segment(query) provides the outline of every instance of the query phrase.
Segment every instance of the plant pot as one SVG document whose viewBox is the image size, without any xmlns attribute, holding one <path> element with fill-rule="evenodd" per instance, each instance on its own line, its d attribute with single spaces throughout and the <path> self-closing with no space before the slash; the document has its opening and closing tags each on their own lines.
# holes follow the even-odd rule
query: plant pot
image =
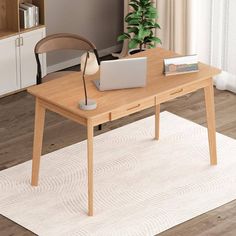
<svg viewBox="0 0 236 236">
<path fill-rule="evenodd" d="M 139 50 L 141 49 L 135 48 L 137 49 L 132 49 L 128 51 L 128 55 L 133 55 L 137 53 L 139 53 L 145 51 L 145 49 Z"/>
</svg>

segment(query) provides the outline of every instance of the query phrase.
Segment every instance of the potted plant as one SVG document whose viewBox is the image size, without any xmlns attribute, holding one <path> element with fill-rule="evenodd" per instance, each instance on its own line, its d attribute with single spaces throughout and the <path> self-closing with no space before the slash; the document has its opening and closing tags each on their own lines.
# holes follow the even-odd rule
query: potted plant
<svg viewBox="0 0 236 236">
<path fill-rule="evenodd" d="M 127 27 L 127 31 L 118 37 L 118 41 L 123 41 L 127 39 L 129 40 L 129 49 L 135 49 L 129 53 L 132 54 L 142 51 L 147 48 L 154 48 L 157 44 L 162 43 L 160 39 L 154 35 L 154 29 L 158 28 L 161 29 L 158 23 L 155 22 L 158 17 L 157 10 L 153 5 L 152 0 L 131 0 L 129 4 L 132 8 L 132 12 L 128 13 L 125 18 L 125 22 L 129 25 Z"/>
</svg>

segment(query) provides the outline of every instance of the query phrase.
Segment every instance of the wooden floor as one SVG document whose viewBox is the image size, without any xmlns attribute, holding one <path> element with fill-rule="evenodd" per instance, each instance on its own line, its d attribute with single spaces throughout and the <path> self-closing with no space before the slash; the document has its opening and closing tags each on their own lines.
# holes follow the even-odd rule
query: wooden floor
<svg viewBox="0 0 236 236">
<path fill-rule="evenodd" d="M 34 98 L 25 92 L 22 92 L 11 96 L 0 99 L 0 170 L 5 169 L 24 162 L 31 159 L 32 153 L 33 130 L 34 116 Z M 224 236 L 236 236 L 236 201 L 235 201 L 180 225 L 161 234 L 161 236 Z M 86 139 L 86 132 L 85 128 L 77 124 L 48 111 L 46 118 L 46 125 L 43 149 L 43 153 L 47 153 Z M 162 111 L 166 110 L 205 126 L 205 110 L 202 90 L 194 93 L 164 104 L 161 107 Z M 231 137 L 236 139 L 236 95 L 228 92 L 215 91 L 217 128 L 217 131 Z M 95 130 L 96 135 L 116 128 L 154 114 L 154 109 L 148 109 L 144 111 L 116 121 L 105 124 L 102 131 Z M 35 235 L 0 215 L 0 235 L 5 236 L 14 235 L 18 236 Z"/>
</svg>

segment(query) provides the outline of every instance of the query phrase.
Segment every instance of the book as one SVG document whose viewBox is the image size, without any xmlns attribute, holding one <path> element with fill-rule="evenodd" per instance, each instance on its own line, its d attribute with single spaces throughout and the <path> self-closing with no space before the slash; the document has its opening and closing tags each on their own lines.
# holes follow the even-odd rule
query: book
<svg viewBox="0 0 236 236">
<path fill-rule="evenodd" d="M 33 18 L 34 26 L 38 26 L 39 24 L 39 7 L 33 4 L 29 3 L 23 3 L 26 5 L 33 8 Z"/>
<path fill-rule="evenodd" d="M 27 10 L 20 8 L 19 7 L 20 22 L 20 28 L 26 29 L 29 28 L 28 25 L 28 19 L 27 21 L 28 15 Z"/>
<path fill-rule="evenodd" d="M 26 10 L 28 14 L 27 21 L 28 28 L 34 27 L 34 8 L 31 6 L 27 6 L 26 4 L 22 3 L 21 5 L 20 3 L 20 8 L 24 9 Z"/>
<path fill-rule="evenodd" d="M 39 7 L 36 6 L 35 11 L 35 26 L 38 26 L 39 24 L 40 19 L 39 16 L 40 18 L 39 13 Z"/>
<path fill-rule="evenodd" d="M 197 55 L 191 55 L 189 56 L 185 56 L 170 58 L 164 59 L 164 73 L 166 76 L 173 75 L 190 73 L 197 72 L 199 71 L 198 64 L 198 59 Z"/>
</svg>

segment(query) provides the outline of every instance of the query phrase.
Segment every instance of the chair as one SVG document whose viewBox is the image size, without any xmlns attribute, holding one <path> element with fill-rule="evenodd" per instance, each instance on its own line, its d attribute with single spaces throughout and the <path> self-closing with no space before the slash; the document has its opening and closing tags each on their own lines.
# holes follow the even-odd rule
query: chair
<svg viewBox="0 0 236 236">
<path fill-rule="evenodd" d="M 35 52 L 35 56 L 37 64 L 37 74 L 36 79 L 37 84 L 41 84 L 42 82 L 46 82 L 63 76 L 67 74 L 76 73 L 72 71 L 65 71 L 55 72 L 42 77 L 41 63 L 40 62 L 39 55 L 45 53 L 56 51 L 65 50 L 70 50 L 89 51 L 93 51 L 97 58 L 99 64 L 101 63 L 100 62 L 97 50 L 95 46 L 92 42 L 85 38 L 81 36 L 73 34 L 65 33 L 62 33 L 58 34 L 54 34 L 46 37 L 41 40 L 36 44 L 34 52 Z M 99 130 L 101 130 L 103 126 L 99 125 Z"/>
<path fill-rule="evenodd" d="M 67 74 L 76 73 L 72 71 L 67 71 L 55 72 L 47 75 L 43 77 L 42 76 L 41 64 L 39 58 L 39 54 L 41 54 L 55 51 L 66 50 L 92 51 L 94 52 L 99 62 L 99 59 L 97 50 L 95 46 L 92 42 L 85 38 L 78 35 L 66 33 L 62 33 L 58 34 L 54 34 L 46 37 L 41 40 L 36 44 L 35 49 L 35 54 L 37 65 L 37 84 L 41 84 L 42 82 L 46 82 L 63 76 Z"/>
</svg>

